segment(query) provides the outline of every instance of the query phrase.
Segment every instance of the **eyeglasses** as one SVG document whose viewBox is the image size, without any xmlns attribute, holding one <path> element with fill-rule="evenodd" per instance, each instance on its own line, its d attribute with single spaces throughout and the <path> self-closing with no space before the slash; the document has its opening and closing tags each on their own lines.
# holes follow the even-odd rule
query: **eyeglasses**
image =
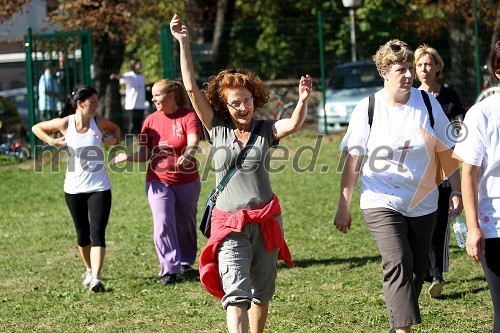
<svg viewBox="0 0 500 333">
<path fill-rule="evenodd" d="M 254 99 L 253 97 L 248 97 L 250 98 L 246 98 L 243 102 L 239 101 L 235 101 L 230 103 L 227 103 L 227 105 L 232 107 L 233 108 L 237 110 L 241 108 L 242 104 L 243 105 L 247 106 L 252 104 Z"/>
<path fill-rule="evenodd" d="M 402 47 L 399 45 L 395 44 L 391 44 L 390 46 L 389 44 L 390 49 L 395 52 L 397 52 L 401 51 Z"/>
</svg>

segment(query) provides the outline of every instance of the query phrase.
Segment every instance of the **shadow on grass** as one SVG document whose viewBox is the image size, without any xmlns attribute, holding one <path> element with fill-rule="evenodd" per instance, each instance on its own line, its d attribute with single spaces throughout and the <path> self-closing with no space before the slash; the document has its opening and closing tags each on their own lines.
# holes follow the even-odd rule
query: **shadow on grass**
<svg viewBox="0 0 500 333">
<path fill-rule="evenodd" d="M 348 268 L 355 268 L 363 266 L 369 263 L 376 262 L 380 262 L 380 256 L 375 256 L 361 257 L 339 258 L 312 259 L 303 259 L 293 260 L 296 267 L 304 268 L 318 265 L 323 266 L 349 264 Z M 288 267 L 284 265 L 280 265 L 281 268 Z"/>
<path fill-rule="evenodd" d="M 199 273 L 198 269 L 191 269 L 183 274 L 179 274 L 177 277 L 177 281 L 175 284 L 181 283 L 194 282 L 199 282 Z M 136 284 L 141 285 L 154 285 L 158 284 L 159 286 L 161 279 L 157 276 L 134 276 L 132 277 L 136 282 Z"/>
<path fill-rule="evenodd" d="M 466 289 L 468 288 L 462 285 L 464 281 L 460 280 L 456 281 L 448 282 L 450 284 L 457 284 L 461 287 L 458 288 L 459 290 L 452 293 L 446 293 L 442 295 L 439 299 L 444 300 L 449 300 L 462 299 L 464 296 L 464 294 L 476 294 L 481 292 L 488 291 L 487 283 L 484 276 L 478 276 L 471 279 L 467 279 L 467 283 L 474 282 L 482 282 L 485 284 L 481 287 L 478 287 L 470 289 Z"/>
</svg>

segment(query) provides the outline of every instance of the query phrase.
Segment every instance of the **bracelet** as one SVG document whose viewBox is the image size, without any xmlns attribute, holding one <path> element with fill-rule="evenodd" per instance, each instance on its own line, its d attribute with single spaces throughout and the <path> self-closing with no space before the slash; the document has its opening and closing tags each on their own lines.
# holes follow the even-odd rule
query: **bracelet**
<svg viewBox="0 0 500 333">
<path fill-rule="evenodd" d="M 460 191 L 453 190 L 453 192 L 452 190 L 450 196 L 460 196 L 460 197 L 462 196 L 462 192 Z"/>
</svg>

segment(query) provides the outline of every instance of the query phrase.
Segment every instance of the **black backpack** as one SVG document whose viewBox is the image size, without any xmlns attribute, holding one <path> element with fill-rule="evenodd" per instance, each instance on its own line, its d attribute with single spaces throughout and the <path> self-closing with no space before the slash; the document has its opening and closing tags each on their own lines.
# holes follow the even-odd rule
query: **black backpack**
<svg viewBox="0 0 500 333">
<path fill-rule="evenodd" d="M 428 95 L 424 90 L 420 90 L 425 104 L 426 105 L 430 123 L 431 128 L 435 127 L 434 126 L 434 120 L 432 110 L 432 106 Z M 368 115 L 368 123 L 371 129 L 371 127 L 373 121 L 374 109 L 375 99 L 375 95 L 373 94 L 369 96 Z"/>
</svg>

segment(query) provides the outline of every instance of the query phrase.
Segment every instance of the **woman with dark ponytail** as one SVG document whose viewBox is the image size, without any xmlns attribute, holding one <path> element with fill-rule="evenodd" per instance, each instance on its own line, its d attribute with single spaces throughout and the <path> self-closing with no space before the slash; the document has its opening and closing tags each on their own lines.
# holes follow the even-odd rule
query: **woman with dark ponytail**
<svg viewBox="0 0 500 333">
<path fill-rule="evenodd" d="M 105 230 L 107 225 L 111 207 L 111 184 L 106 169 L 102 147 L 102 143 L 109 145 L 117 145 L 121 133 L 119 127 L 108 119 L 97 115 L 98 95 L 95 88 L 88 86 L 80 86 L 67 98 L 59 118 L 41 122 L 32 127 L 33 133 L 40 139 L 51 146 L 68 146 L 68 163 L 64 185 L 65 199 L 76 229 L 78 248 L 85 268 L 83 285 L 95 292 L 101 292 L 105 290 L 100 277 L 104 259 L 106 246 L 105 241 Z M 63 135 L 55 138 L 48 134 L 54 132 L 59 132 Z"/>
</svg>

